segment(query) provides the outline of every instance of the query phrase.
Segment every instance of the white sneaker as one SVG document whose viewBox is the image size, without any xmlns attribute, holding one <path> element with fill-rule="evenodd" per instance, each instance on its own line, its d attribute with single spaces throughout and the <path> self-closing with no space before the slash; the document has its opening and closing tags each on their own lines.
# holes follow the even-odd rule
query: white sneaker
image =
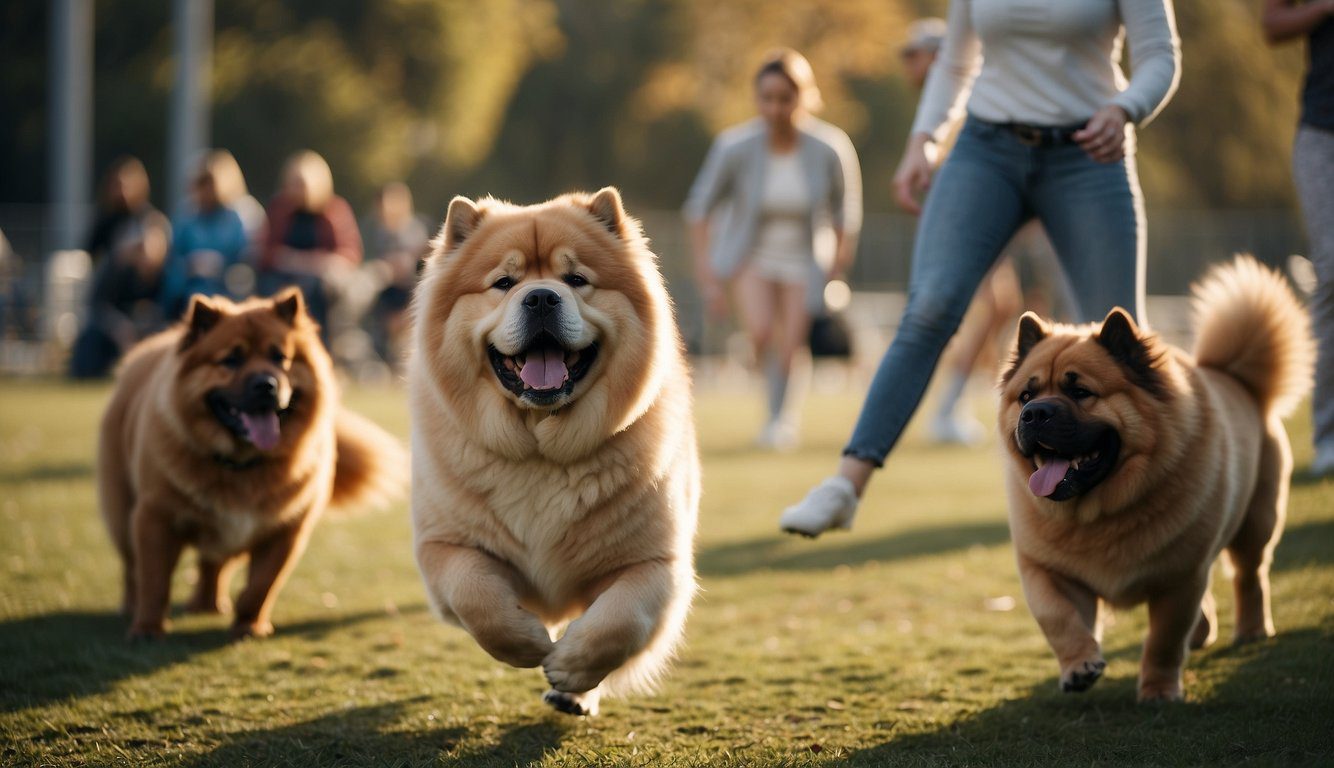
<svg viewBox="0 0 1334 768">
<path fill-rule="evenodd" d="M 784 531 L 813 538 L 828 530 L 835 529 L 847 530 L 851 528 L 859 500 L 852 482 L 841 476 L 832 476 L 816 486 L 798 503 L 785 509 L 780 519 L 780 526 Z"/>
<path fill-rule="evenodd" d="M 987 431 L 984 425 L 978 420 L 970 416 L 960 416 L 949 413 L 938 413 L 931 423 L 930 428 L 930 436 L 933 441 L 940 444 L 977 445 L 985 441 Z"/>
<path fill-rule="evenodd" d="M 782 453 L 794 451 L 799 445 L 799 436 L 797 428 L 793 425 L 783 420 L 775 420 L 767 423 L 755 440 L 755 446 L 761 449 Z"/>
<path fill-rule="evenodd" d="M 1316 453 L 1311 466 L 1311 472 L 1317 476 L 1322 476 L 1334 474 L 1334 440 L 1325 440 L 1316 446 Z"/>
</svg>

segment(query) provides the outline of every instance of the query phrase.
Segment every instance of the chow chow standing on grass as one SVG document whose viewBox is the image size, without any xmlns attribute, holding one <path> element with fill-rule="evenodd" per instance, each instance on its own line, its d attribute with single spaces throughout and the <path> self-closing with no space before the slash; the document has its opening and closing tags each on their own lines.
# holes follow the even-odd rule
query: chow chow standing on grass
<svg viewBox="0 0 1334 768">
<path fill-rule="evenodd" d="M 98 479 L 102 512 L 124 564 L 124 611 L 131 617 L 130 638 L 160 637 L 166 630 L 171 577 L 184 546 L 197 548 L 200 575 L 187 611 L 225 613 L 231 609 L 228 586 L 233 569 L 247 562 L 247 584 L 237 599 L 231 631 L 234 637 L 270 635 L 273 604 L 325 508 L 383 502 L 399 494 L 406 483 L 406 456 L 398 442 L 374 424 L 341 407 L 332 365 L 298 290 L 290 289 L 273 299 L 252 299 L 238 305 L 224 298 L 193 297 L 183 323 L 141 342 L 126 355 L 101 426 L 98 455 Z"/>
<path fill-rule="evenodd" d="M 1209 577 L 1220 552 L 1227 551 L 1233 569 L 1237 643 L 1274 635 L 1268 576 L 1272 554 L 1282 532 L 1292 466 L 1291 448 L 1282 422 L 1310 387 L 1313 351 L 1307 315 L 1282 278 L 1246 256 L 1212 271 L 1194 290 L 1196 341 L 1191 355 L 1140 329 L 1125 311 L 1115 308 L 1099 326 L 1051 326 L 1030 313 L 1021 318 L 1014 364 L 1003 376 L 999 427 L 1007 449 L 1011 531 L 1027 603 L 1058 658 L 1062 690 L 1084 691 L 1102 675 L 1105 665 L 1100 646 L 1103 605 L 1124 606 L 1148 602 L 1149 629 L 1142 656 L 1138 693 L 1140 700 L 1183 699 L 1182 669 L 1188 649 L 1212 643 L 1218 628 Z"/>
<path fill-rule="evenodd" d="M 416 295 L 414 352 L 409 372 L 413 460 L 413 513 L 417 557 L 431 603 L 445 620 L 463 627 L 491 656 L 517 667 L 542 667 L 551 688 L 544 697 L 553 708 L 572 714 L 594 714 L 601 694 L 646 687 L 659 676 L 679 639 L 695 585 L 692 550 L 699 496 L 699 470 L 687 367 L 664 283 L 637 222 L 625 214 L 617 191 L 608 187 L 593 195 L 573 194 L 525 208 L 491 200 L 454 199 Z"/>
</svg>

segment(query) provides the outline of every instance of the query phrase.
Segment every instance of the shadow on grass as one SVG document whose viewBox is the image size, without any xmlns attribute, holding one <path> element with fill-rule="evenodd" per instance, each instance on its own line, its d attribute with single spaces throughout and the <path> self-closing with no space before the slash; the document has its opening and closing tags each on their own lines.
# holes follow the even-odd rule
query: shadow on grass
<svg viewBox="0 0 1334 768">
<path fill-rule="evenodd" d="M 90 462 L 68 462 L 53 464 L 43 464 L 20 470 L 11 469 L 0 471 L 0 483 L 7 484 L 14 484 L 25 482 L 64 481 L 90 479 L 94 476 L 94 468 Z"/>
<path fill-rule="evenodd" d="M 1294 487 L 1304 487 L 1317 486 L 1323 483 L 1334 483 L 1334 476 L 1327 474 L 1323 475 L 1313 472 L 1309 466 L 1297 470 L 1293 473 L 1290 484 Z"/>
<path fill-rule="evenodd" d="M 215 628 L 171 632 L 163 640 L 131 644 L 124 639 L 129 620 L 114 612 L 61 612 L 0 622 L 0 703 L 0 712 L 18 711 L 69 697 L 82 697 L 103 692 L 118 681 L 184 662 L 197 655 L 220 649 L 231 643 L 224 620 Z M 277 625 L 277 635 L 319 638 L 328 632 L 369 620 L 385 617 L 383 612 L 368 611 L 340 617 Z M 422 612 L 423 606 L 400 609 L 400 613 Z"/>
<path fill-rule="evenodd" d="M 1192 655 L 1186 666 L 1187 704 L 1140 705 L 1135 702 L 1136 682 L 1133 677 L 1105 679 L 1088 693 L 1077 695 L 1056 693 L 1054 675 L 1031 688 L 1027 695 L 952 721 L 935 723 L 933 731 L 911 734 L 853 753 L 845 762 L 850 766 L 919 765 L 1228 765 L 1255 761 L 1267 765 L 1325 765 L 1334 753 L 1334 732 L 1328 727 L 1334 706 L 1328 692 L 1334 683 L 1334 666 L 1327 661 L 1330 635 L 1313 628 L 1279 635 L 1271 641 L 1233 648 L 1227 645 Z M 1192 682 L 1203 676 L 1223 678 L 1213 689 L 1195 694 Z"/>
<path fill-rule="evenodd" d="M 699 572 L 706 576 L 732 576 L 760 570 L 799 571 L 828 569 L 839 564 L 856 565 L 873 561 L 884 561 L 936 555 L 977 545 L 992 546 L 1009 541 L 1008 524 L 1003 521 L 910 529 L 874 539 L 856 539 L 834 546 L 801 542 L 804 546 L 794 552 L 792 538 L 776 536 L 703 548 L 697 558 Z"/>
<path fill-rule="evenodd" d="M 1285 571 L 1296 570 L 1309 565 L 1322 565 L 1334 562 L 1334 520 L 1317 520 L 1295 525 L 1289 525 L 1285 530 L 1276 550 L 1272 568 L 1276 571 Z"/>
<path fill-rule="evenodd" d="M 386 765 L 517 766 L 528 766 L 541 761 L 546 754 L 559 748 L 566 730 L 551 722 L 539 721 L 512 725 L 502 733 L 497 744 L 477 747 L 461 746 L 470 733 L 464 727 L 447 727 L 424 730 L 405 730 L 401 724 L 406 704 L 424 701 L 423 697 L 406 701 L 342 710 L 313 720 L 269 729 L 243 732 L 224 737 L 224 743 L 209 752 L 183 764 L 195 768 L 247 765 L 288 766 L 340 765 Z"/>
</svg>

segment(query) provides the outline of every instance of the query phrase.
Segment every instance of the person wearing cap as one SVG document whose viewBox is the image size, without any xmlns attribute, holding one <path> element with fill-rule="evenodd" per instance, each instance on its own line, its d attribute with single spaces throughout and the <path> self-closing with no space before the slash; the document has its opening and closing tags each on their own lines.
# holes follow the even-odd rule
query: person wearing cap
<svg viewBox="0 0 1334 768">
<path fill-rule="evenodd" d="M 1145 262 L 1145 214 L 1135 161 L 1135 127 L 1148 123 L 1168 102 L 1180 78 L 1180 45 L 1170 0 L 952 0 L 938 60 L 931 68 L 894 184 L 896 203 L 921 217 L 914 246 L 908 303 L 896 335 L 873 380 L 861 414 L 836 472 L 782 514 L 780 528 L 807 536 L 849 527 L 873 471 L 882 466 L 918 405 L 947 342 L 954 335 L 976 289 L 1016 230 L 1036 217 L 1048 233 L 1074 295 L 1078 320 L 1098 321 L 1115 306 L 1124 307 L 1142 321 Z M 958 140 L 937 173 L 938 143 L 962 120 Z M 1121 68 L 1122 50 L 1128 48 L 1133 76 L 1127 78 Z"/>
<path fill-rule="evenodd" d="M 906 80 L 915 91 L 921 91 L 924 86 L 931 67 L 934 63 L 944 39 L 947 27 L 945 20 L 935 17 L 927 17 L 913 22 L 908 26 L 907 39 L 900 49 L 900 59 Z"/>
</svg>

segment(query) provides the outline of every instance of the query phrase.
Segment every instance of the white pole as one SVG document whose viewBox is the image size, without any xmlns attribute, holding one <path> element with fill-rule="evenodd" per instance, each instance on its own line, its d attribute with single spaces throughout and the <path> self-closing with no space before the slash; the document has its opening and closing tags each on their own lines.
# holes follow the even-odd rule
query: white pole
<svg viewBox="0 0 1334 768">
<path fill-rule="evenodd" d="M 175 82 L 172 95 L 169 122 L 169 143 L 165 207 L 172 216 L 182 213 L 187 204 L 189 176 L 201 152 L 210 145 L 211 66 L 213 23 L 213 0 L 173 0 L 173 29 L 175 64 Z"/>
<path fill-rule="evenodd" d="M 53 0 L 50 6 L 51 44 L 49 61 L 52 85 L 49 98 L 49 140 L 50 226 L 52 234 L 49 250 L 55 251 L 82 247 L 92 201 L 92 113 L 93 27 L 94 10 L 92 0 Z"/>
</svg>

